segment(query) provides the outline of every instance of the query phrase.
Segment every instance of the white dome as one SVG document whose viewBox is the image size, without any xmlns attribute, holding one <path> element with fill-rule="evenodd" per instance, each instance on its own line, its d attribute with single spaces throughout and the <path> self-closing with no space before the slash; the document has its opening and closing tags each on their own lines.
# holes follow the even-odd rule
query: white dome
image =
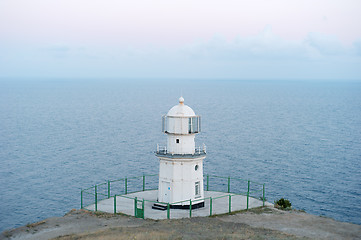
<svg viewBox="0 0 361 240">
<path fill-rule="evenodd" d="M 196 116 L 194 111 L 188 106 L 183 104 L 184 100 L 182 96 L 179 100 L 179 104 L 173 107 L 168 111 L 167 116 L 184 117 L 189 117 Z"/>
</svg>

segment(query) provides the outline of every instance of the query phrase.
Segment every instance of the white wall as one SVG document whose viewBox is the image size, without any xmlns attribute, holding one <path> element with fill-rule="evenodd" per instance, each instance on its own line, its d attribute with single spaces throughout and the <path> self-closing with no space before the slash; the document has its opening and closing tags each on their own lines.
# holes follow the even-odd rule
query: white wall
<svg viewBox="0 0 361 240">
<path fill-rule="evenodd" d="M 160 157 L 159 187 L 158 197 L 158 201 L 163 202 L 165 200 L 164 196 L 163 181 L 170 183 L 170 190 L 169 203 L 192 199 L 192 201 L 204 198 L 203 181 L 203 160 L 206 156 L 202 156 L 202 157 L 194 159 L 169 159 Z M 195 183 L 199 181 L 200 183 L 200 195 L 195 197 Z M 181 205 L 187 205 L 190 203 L 186 202 Z M 196 172 L 195 167 L 198 164 L 198 169 Z"/>
<path fill-rule="evenodd" d="M 167 149 L 168 153 L 175 154 L 194 154 L 195 150 L 195 134 L 182 135 L 168 134 L 167 135 Z M 179 143 L 177 143 L 176 139 L 179 139 Z"/>
</svg>

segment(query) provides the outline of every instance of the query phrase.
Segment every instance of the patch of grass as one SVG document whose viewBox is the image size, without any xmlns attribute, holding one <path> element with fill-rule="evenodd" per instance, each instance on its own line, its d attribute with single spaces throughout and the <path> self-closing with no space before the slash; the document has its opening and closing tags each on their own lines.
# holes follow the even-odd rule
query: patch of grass
<svg viewBox="0 0 361 240">
<path fill-rule="evenodd" d="M 305 213 L 307 212 L 303 209 L 292 209 L 295 211 Z"/>
<path fill-rule="evenodd" d="M 119 212 L 115 214 L 114 213 L 110 213 L 99 211 L 85 211 L 85 213 L 91 215 L 91 216 L 95 216 L 101 218 L 105 218 L 122 217 L 120 216 L 134 218 L 134 216 L 129 215 Z"/>
<path fill-rule="evenodd" d="M 26 227 L 31 228 L 41 225 L 47 222 L 44 220 L 39 222 L 33 223 L 28 223 L 26 226 Z"/>
<path fill-rule="evenodd" d="M 78 209 L 73 209 L 71 210 L 64 215 L 65 216 L 72 215 L 87 214 L 91 213 L 91 212 L 90 210 L 82 209 L 76 210 Z"/>
<path fill-rule="evenodd" d="M 119 212 L 114 215 L 118 216 L 129 216 L 129 215 Z"/>
<path fill-rule="evenodd" d="M 3 232 L 3 234 L 6 238 L 10 238 L 12 235 L 12 233 L 11 232 L 6 230 L 6 231 Z"/>
<path fill-rule="evenodd" d="M 292 209 L 292 205 L 290 201 L 286 199 L 282 198 L 274 202 L 275 203 L 275 207 L 282 210 L 290 210 Z"/>
<path fill-rule="evenodd" d="M 253 208 L 248 210 L 248 211 L 256 214 L 271 213 L 273 212 L 272 209 L 271 209 L 267 207 L 256 207 L 258 208 Z"/>
<path fill-rule="evenodd" d="M 260 207 L 252 208 L 247 210 L 247 209 L 240 210 L 236 211 L 232 211 L 231 213 L 213 214 L 213 215 L 209 217 L 217 217 L 230 215 L 234 215 L 240 213 L 246 213 L 248 212 L 258 214 L 267 213 L 271 213 L 273 212 L 272 209 L 271 209 L 267 207 L 262 207 L 262 206 Z"/>
<path fill-rule="evenodd" d="M 114 214 L 103 212 L 97 211 L 92 213 L 94 214 L 94 215 L 98 217 L 105 218 L 110 218 L 114 217 Z"/>
</svg>

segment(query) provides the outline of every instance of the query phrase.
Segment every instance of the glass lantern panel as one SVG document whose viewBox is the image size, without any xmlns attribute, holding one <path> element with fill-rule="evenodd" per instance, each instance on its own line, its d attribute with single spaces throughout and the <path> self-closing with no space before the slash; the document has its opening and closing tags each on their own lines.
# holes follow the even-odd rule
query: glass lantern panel
<svg viewBox="0 0 361 240">
<path fill-rule="evenodd" d="M 200 117 L 198 116 L 194 116 L 196 117 L 190 117 L 188 123 L 188 132 L 191 133 L 199 133 L 200 131 Z"/>
</svg>

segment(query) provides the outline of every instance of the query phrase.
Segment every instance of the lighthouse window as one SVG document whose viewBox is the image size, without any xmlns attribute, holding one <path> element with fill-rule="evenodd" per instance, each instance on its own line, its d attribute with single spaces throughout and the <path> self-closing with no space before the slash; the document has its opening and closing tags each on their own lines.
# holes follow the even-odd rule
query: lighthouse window
<svg viewBox="0 0 361 240">
<path fill-rule="evenodd" d="M 190 117 L 188 123 L 188 132 L 191 133 L 196 133 L 200 132 L 200 117 L 198 116 L 194 117 Z"/>
<path fill-rule="evenodd" d="M 176 139 L 176 143 L 179 143 L 179 139 Z"/>
<path fill-rule="evenodd" d="M 200 195 L 200 182 L 198 181 L 199 182 L 195 182 L 195 194 L 196 196 Z"/>
<path fill-rule="evenodd" d="M 199 167 L 197 164 L 195 167 L 195 171 L 197 171 Z"/>
<path fill-rule="evenodd" d="M 192 128 L 193 130 L 192 125 L 192 118 L 189 118 L 189 130 L 188 128 L 189 133 L 192 133 Z"/>
<path fill-rule="evenodd" d="M 163 116 L 162 119 L 162 132 L 167 133 L 168 131 L 168 120 L 167 116 Z"/>
</svg>

